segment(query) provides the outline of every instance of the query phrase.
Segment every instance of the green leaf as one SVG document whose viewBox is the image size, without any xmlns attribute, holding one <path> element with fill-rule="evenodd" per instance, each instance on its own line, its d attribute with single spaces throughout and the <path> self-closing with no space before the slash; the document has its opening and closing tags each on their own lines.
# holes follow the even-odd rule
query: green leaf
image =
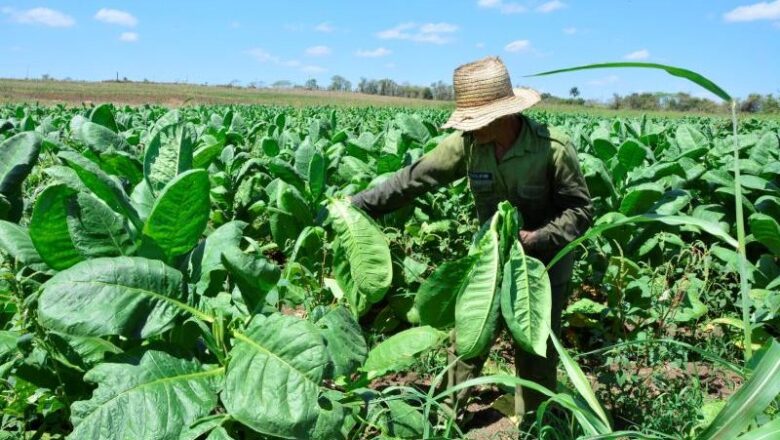
<svg viewBox="0 0 780 440">
<path fill-rule="evenodd" d="M 466 285 L 460 294 L 455 307 L 455 337 L 457 353 L 465 359 L 473 358 L 482 354 L 489 347 L 494 335 L 498 319 L 499 298 L 498 291 L 501 273 L 501 264 L 499 230 L 501 217 L 497 212 L 493 217 L 487 229 L 482 228 L 484 233 L 473 249 L 479 256 Z"/>
<path fill-rule="evenodd" d="M 129 219 L 137 229 L 141 229 L 142 223 L 135 209 L 131 204 L 127 196 L 119 183 L 103 171 L 93 162 L 77 153 L 65 151 L 58 155 L 68 166 L 74 170 L 84 185 L 100 199 L 104 201 L 112 210 L 123 215 Z"/>
<path fill-rule="evenodd" d="M 121 136 L 115 132 L 99 124 L 89 121 L 83 121 L 78 130 L 78 137 L 92 150 L 98 152 L 104 152 L 111 149 L 122 150 L 128 150 L 129 146 L 126 140 Z"/>
<path fill-rule="evenodd" d="M 124 225 L 124 218 L 112 210 L 100 200 L 87 193 L 78 193 L 75 197 L 71 197 L 67 209 L 67 226 L 74 247 L 85 258 L 107 257 L 127 255 L 133 241 Z"/>
<path fill-rule="evenodd" d="M 222 262 L 232 279 L 238 287 L 250 313 L 260 310 L 265 303 L 266 294 L 276 286 L 281 274 L 280 269 L 274 264 L 260 256 L 244 253 L 238 248 L 228 248 L 222 252 Z"/>
<path fill-rule="evenodd" d="M 100 165 L 103 170 L 110 174 L 122 177 L 128 181 L 132 185 L 136 185 L 143 180 L 142 163 L 131 154 L 119 151 L 113 151 L 100 154 Z"/>
<path fill-rule="evenodd" d="M 314 429 L 320 413 L 318 398 L 321 382 L 329 360 L 324 342 L 317 329 L 313 324 L 295 317 L 278 314 L 268 316 L 256 315 L 245 332 L 234 332 L 236 342 L 230 353 L 222 399 L 228 413 L 236 420 L 265 435 L 297 439 L 306 439 Z"/>
<path fill-rule="evenodd" d="M 749 219 L 751 232 L 758 242 L 762 244 L 776 256 L 780 256 L 780 226 L 775 219 L 765 214 L 757 213 L 751 215 Z"/>
<path fill-rule="evenodd" d="M 37 251 L 43 260 L 50 267 L 56 270 L 66 269 L 83 260 L 83 256 L 75 247 L 69 233 L 67 219 L 67 210 L 71 199 L 74 195 L 74 191 L 64 185 L 59 184 L 46 188 L 39 196 L 34 206 L 30 224 L 30 237 Z"/>
<path fill-rule="evenodd" d="M 699 150 L 699 148 L 708 146 L 707 138 L 698 130 L 689 124 L 682 124 L 677 127 L 675 134 L 675 137 L 680 147 L 683 152 Z"/>
<path fill-rule="evenodd" d="M 546 358 L 547 341 L 551 324 L 551 316 L 552 298 L 550 281 L 544 265 L 541 261 L 526 255 L 518 241 L 514 241 L 509 258 L 504 267 L 503 282 L 501 294 L 501 310 L 505 321 L 514 339 L 524 350 Z"/>
<path fill-rule="evenodd" d="M 308 170 L 308 183 L 310 195 L 314 200 L 318 199 L 325 189 L 326 185 L 327 171 L 327 165 L 322 154 L 317 151 L 311 158 Z"/>
<path fill-rule="evenodd" d="M 33 270 L 38 271 L 45 272 L 49 270 L 48 266 L 46 265 L 34 246 L 27 229 L 19 225 L 5 221 L 0 220 L 0 248 L 22 264 L 29 267 Z"/>
<path fill-rule="evenodd" d="M 309 139 L 305 139 L 296 149 L 294 155 L 294 161 L 295 169 L 300 176 L 307 177 L 313 155 L 316 153 L 316 149 Z"/>
<path fill-rule="evenodd" d="M 14 195 L 20 193 L 23 181 L 28 175 L 37 161 L 40 150 L 42 139 L 36 132 L 23 132 L 10 137 L 0 143 L 0 193 L 7 195 Z"/>
<path fill-rule="evenodd" d="M 639 166 L 642 165 L 649 154 L 649 150 L 637 141 L 632 139 L 628 139 L 621 145 L 617 155 L 619 163 L 624 167 L 626 171 L 630 171 Z"/>
<path fill-rule="evenodd" d="M 776 341 L 771 341 L 768 351 L 764 355 L 748 381 L 741 386 L 729 399 L 726 405 L 703 433 L 696 440 L 725 439 L 723 440 L 736 438 L 743 429 L 750 424 L 757 415 L 761 414 L 780 392 L 780 344 Z"/>
<path fill-rule="evenodd" d="M 394 437 L 405 439 L 417 439 L 424 438 L 424 433 L 426 421 L 422 412 L 417 408 L 399 399 L 393 399 L 385 402 L 389 410 L 387 420 L 389 429 Z"/>
<path fill-rule="evenodd" d="M 326 376 L 333 378 L 352 375 L 366 360 L 368 349 L 361 327 L 349 310 L 341 306 L 336 306 L 326 312 L 313 322 L 319 327 L 330 355 L 332 367 L 326 372 Z"/>
<path fill-rule="evenodd" d="M 213 319 L 190 305 L 190 298 L 183 286 L 181 273 L 158 261 L 135 257 L 117 257 L 113 258 L 99 258 L 83 262 L 57 274 L 43 285 L 39 301 L 38 315 L 42 326 L 68 334 L 86 336 L 99 336 L 118 335 L 130 338 L 147 338 L 163 333 L 184 317 L 194 316 L 209 321 Z"/>
<path fill-rule="evenodd" d="M 194 142 L 194 129 L 189 125 L 176 125 L 163 129 L 155 136 L 147 147 L 144 156 L 144 176 L 152 192 L 156 194 L 166 186 L 179 174 L 192 169 Z"/>
<path fill-rule="evenodd" d="M 422 326 L 408 329 L 395 334 L 379 344 L 369 351 L 367 359 L 361 370 L 368 373 L 370 378 L 381 376 L 389 372 L 402 370 L 410 366 L 414 361 L 415 357 L 422 353 L 438 347 L 446 339 L 447 334 L 429 326 Z"/>
<path fill-rule="evenodd" d="M 75 425 L 69 439 L 116 439 L 120 438 L 153 439 L 176 439 L 182 431 L 197 419 L 210 413 L 217 406 L 217 390 L 220 378 L 225 371 L 221 368 L 204 369 L 197 361 L 179 359 L 161 351 L 147 351 L 137 363 L 108 363 L 100 364 L 85 375 L 85 380 L 98 385 L 90 400 L 75 402 L 72 406 L 71 422 Z"/>
<path fill-rule="evenodd" d="M 168 258 L 185 253 L 194 247 L 204 231 L 208 221 L 210 210 L 209 185 L 208 173 L 204 170 L 200 169 L 185 172 L 177 176 L 167 184 L 160 194 L 143 228 L 143 234 L 159 246 Z"/>
<path fill-rule="evenodd" d="M 114 132 L 118 132 L 116 121 L 112 111 L 111 104 L 101 104 L 93 109 L 90 113 L 89 120 L 94 123 L 98 124 Z"/>
<path fill-rule="evenodd" d="M 654 183 L 636 186 L 630 189 L 621 202 L 619 210 L 626 215 L 635 215 L 647 212 L 653 204 L 657 202 L 662 196 L 664 192 L 663 187 Z"/>
<path fill-rule="evenodd" d="M 365 297 L 368 302 L 375 303 L 381 300 L 389 288 L 392 281 L 392 265 L 389 247 L 386 238 L 373 221 L 368 218 L 364 213 L 347 202 L 342 200 L 333 200 L 329 205 L 329 212 L 337 235 L 349 264 L 349 274 L 357 295 Z"/>
<path fill-rule="evenodd" d="M 585 400 L 592 411 L 598 416 L 600 421 L 607 427 L 611 426 L 608 418 L 593 391 L 587 378 L 577 364 L 571 357 L 559 341 L 554 332 L 550 332 L 550 336 L 553 342 L 555 348 L 559 355 L 561 361 L 570 380 L 581 397 Z"/>
<path fill-rule="evenodd" d="M 731 101 L 732 99 L 729 94 L 713 82 L 705 77 L 695 72 L 677 67 L 653 63 L 635 62 L 612 62 L 608 63 L 602 63 L 586 65 L 569 68 L 553 70 L 535 74 L 530 76 L 542 76 L 560 73 L 591 69 L 612 68 L 646 68 L 663 70 L 671 75 L 683 78 L 693 82 L 726 101 Z"/>
<path fill-rule="evenodd" d="M 278 155 L 280 151 L 279 145 L 276 139 L 266 137 L 262 139 L 261 143 L 261 147 L 264 153 L 270 157 L 274 157 Z"/>
<path fill-rule="evenodd" d="M 414 304 L 419 313 L 421 324 L 430 326 L 440 329 L 451 327 L 455 319 L 455 305 L 459 296 L 468 284 L 478 259 L 478 255 L 470 255 L 451 262 L 446 262 L 437 268 L 421 285 L 415 297 Z"/>
<path fill-rule="evenodd" d="M 770 440 L 780 438 L 780 418 L 775 418 L 775 419 L 767 423 L 756 429 L 751 430 L 739 436 L 736 440 Z"/>
<path fill-rule="evenodd" d="M 220 277 L 216 276 L 215 272 L 226 270 L 222 263 L 222 253 L 231 248 L 238 248 L 241 243 L 244 228 L 248 225 L 240 221 L 231 221 L 221 226 L 208 235 L 206 239 L 200 244 L 192 254 L 190 259 L 192 268 L 191 275 L 191 280 L 197 280 L 196 291 L 198 294 L 202 294 L 216 281 L 220 283 L 224 280 L 224 275 Z"/>
</svg>

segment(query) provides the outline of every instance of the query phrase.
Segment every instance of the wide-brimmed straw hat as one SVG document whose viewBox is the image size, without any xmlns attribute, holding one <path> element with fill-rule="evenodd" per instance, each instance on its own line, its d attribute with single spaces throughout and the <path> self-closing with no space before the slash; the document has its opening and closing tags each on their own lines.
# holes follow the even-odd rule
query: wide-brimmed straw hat
<svg viewBox="0 0 780 440">
<path fill-rule="evenodd" d="M 442 128 L 453 128 L 464 131 L 476 130 L 487 125 L 500 117 L 521 112 L 539 102 L 541 98 L 538 92 L 527 88 L 521 88 L 513 89 L 508 71 L 502 61 L 497 57 L 489 57 L 460 66 L 454 71 L 453 82 L 456 101 L 456 109 Z"/>
</svg>

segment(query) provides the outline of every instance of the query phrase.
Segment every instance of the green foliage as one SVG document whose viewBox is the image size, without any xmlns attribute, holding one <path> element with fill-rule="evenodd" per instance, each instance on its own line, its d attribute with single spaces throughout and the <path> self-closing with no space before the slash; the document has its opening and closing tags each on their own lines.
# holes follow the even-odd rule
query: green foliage
<svg viewBox="0 0 780 440">
<path fill-rule="evenodd" d="M 596 225 L 548 262 L 527 255 L 516 240 L 522 221 L 510 203 L 502 203 L 486 226 L 475 224 L 472 199 L 464 181 L 422 196 L 394 213 L 373 220 L 347 202 L 349 196 L 378 184 L 431 149 L 448 134 L 438 129 L 447 111 L 379 108 L 186 107 L 173 111 L 156 106 L 75 108 L 3 105 L 0 109 L 0 400 L 2 431 L 15 438 L 458 438 L 468 435 L 441 403 L 453 390 L 440 390 L 446 366 L 444 346 L 453 342 L 457 355 L 467 358 L 490 352 L 490 359 L 512 368 L 504 340 L 529 353 L 545 354 L 549 339 L 551 290 L 546 268 L 569 252 L 576 252 L 573 296 L 563 314 L 563 334 L 553 342 L 560 352 L 565 392 L 545 389 L 527 380 L 501 376 L 478 377 L 454 389 L 493 384 L 507 391 L 518 385 L 540 391 L 566 412 L 553 422 L 549 405 L 536 421 L 531 435 L 639 437 L 660 431 L 688 438 L 709 432 L 739 438 L 776 430 L 774 375 L 780 285 L 777 236 L 780 213 L 778 123 L 745 119 L 734 137 L 732 125 L 716 119 L 605 118 L 535 112 L 534 119 L 561 127 L 577 151 L 595 205 Z M 750 289 L 747 321 L 741 318 L 736 200 L 744 202 L 748 227 L 745 266 Z M 755 355 L 745 363 L 745 333 L 750 334 Z"/>
</svg>

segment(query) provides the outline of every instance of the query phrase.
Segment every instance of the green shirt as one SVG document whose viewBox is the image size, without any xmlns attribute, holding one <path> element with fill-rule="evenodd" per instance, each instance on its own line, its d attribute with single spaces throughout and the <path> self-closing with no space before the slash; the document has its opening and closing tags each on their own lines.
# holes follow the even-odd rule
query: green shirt
<svg viewBox="0 0 780 440">
<path fill-rule="evenodd" d="M 534 242 L 525 248 L 529 254 L 547 262 L 564 246 L 585 232 L 592 222 L 592 202 L 573 147 L 567 136 L 560 130 L 537 123 L 520 114 L 523 123 L 519 136 L 500 160 L 496 160 L 492 144 L 476 145 L 470 135 L 457 131 L 446 138 L 435 148 L 411 165 L 399 171 L 379 186 L 353 196 L 353 204 L 375 217 L 402 207 L 416 197 L 466 176 L 474 197 L 478 219 L 483 222 L 491 218 L 501 201 L 507 200 L 516 206 L 524 221 L 523 229 L 536 231 Z M 572 258 L 567 258 L 550 271 L 552 284 L 568 281 L 571 275 Z"/>
</svg>

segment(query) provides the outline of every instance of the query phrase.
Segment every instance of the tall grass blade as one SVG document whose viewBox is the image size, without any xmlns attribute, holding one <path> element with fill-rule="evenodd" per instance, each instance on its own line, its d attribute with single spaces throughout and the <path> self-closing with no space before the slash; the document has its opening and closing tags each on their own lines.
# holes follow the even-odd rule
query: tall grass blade
<svg viewBox="0 0 780 440">
<path fill-rule="evenodd" d="M 671 75 L 687 79 L 731 104 L 731 110 L 733 133 L 735 210 L 737 233 L 737 251 L 741 258 L 738 264 L 738 270 L 740 278 L 740 287 L 742 303 L 742 317 L 744 326 L 744 356 L 746 361 L 752 356 L 750 322 L 750 308 L 749 285 L 747 277 L 747 270 L 745 244 L 745 232 L 742 203 L 742 195 L 740 171 L 739 152 L 737 133 L 736 101 L 723 89 L 712 81 L 700 74 L 683 68 L 655 63 L 633 62 L 609 62 L 592 64 L 548 71 L 527 76 L 531 77 L 551 75 L 559 73 L 606 68 L 639 68 L 663 70 Z"/>
<path fill-rule="evenodd" d="M 780 391 L 780 343 L 772 341 L 771 345 L 762 358 L 750 379 L 729 399 L 726 405 L 697 440 L 728 440 L 736 438 L 745 427 L 749 425 L 758 414 L 762 413 L 767 406 L 773 401 Z"/>
<path fill-rule="evenodd" d="M 575 361 L 571 357 L 559 341 L 554 332 L 550 332 L 550 336 L 557 352 L 566 371 L 575 388 L 587 403 L 593 411 L 607 427 L 611 426 L 608 417 L 598 401 L 586 377 Z"/>
<path fill-rule="evenodd" d="M 537 73 L 538 74 L 528 75 L 530 77 L 550 75 L 560 73 L 578 71 L 591 69 L 612 68 L 644 68 L 664 70 L 671 75 L 686 79 L 700 86 L 726 101 L 732 101 L 731 96 L 724 90 L 712 81 L 702 75 L 692 71 L 678 67 L 654 63 L 634 62 L 610 62 L 602 63 L 592 64 Z"/>
<path fill-rule="evenodd" d="M 780 417 L 773 420 L 754 430 L 752 430 L 738 437 L 737 440 L 771 440 L 780 438 Z"/>
</svg>

